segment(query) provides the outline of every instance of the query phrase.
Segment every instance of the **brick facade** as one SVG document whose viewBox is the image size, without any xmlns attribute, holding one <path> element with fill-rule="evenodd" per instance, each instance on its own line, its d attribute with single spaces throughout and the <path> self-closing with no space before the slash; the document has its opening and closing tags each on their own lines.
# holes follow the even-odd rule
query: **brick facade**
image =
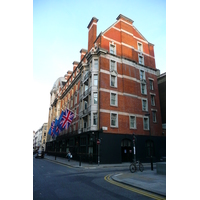
<svg viewBox="0 0 200 200">
<path fill-rule="evenodd" d="M 97 25 L 98 19 L 93 17 L 88 26 L 88 50 L 81 49 L 79 62 L 73 61 L 73 71 L 67 73 L 65 77 L 66 81 L 60 83 L 59 87 L 54 91 L 55 95 L 51 101 L 50 111 L 52 112 L 53 118 L 59 117 L 60 113 L 54 114 L 55 108 L 59 107 L 63 110 L 67 108 L 77 113 L 69 129 L 61 132 L 56 142 L 64 144 L 60 146 L 52 143 L 51 148 L 56 148 L 60 153 L 69 151 L 74 152 L 75 158 L 81 153 L 95 155 L 95 160 L 99 154 L 98 147 L 95 142 L 98 138 L 109 138 L 118 138 L 119 145 L 115 144 L 119 149 L 115 152 L 121 152 L 115 161 L 104 152 L 108 147 L 104 146 L 110 142 L 101 142 L 101 154 L 105 154 L 102 159 L 106 164 L 111 160 L 114 162 L 120 162 L 125 160 L 124 147 L 121 142 L 127 139 L 128 143 L 127 149 L 130 151 L 129 160 L 132 158 L 132 134 L 135 133 L 138 137 L 143 136 L 148 138 L 150 134 L 156 138 L 162 136 L 162 126 L 158 88 L 157 79 L 158 70 L 156 69 L 154 53 L 154 45 L 148 42 L 144 37 L 133 25 L 133 21 L 123 15 L 119 15 L 116 22 L 103 32 L 97 36 Z M 146 114 L 150 113 L 150 121 Z M 106 134 L 111 134 L 109 137 Z"/>
</svg>

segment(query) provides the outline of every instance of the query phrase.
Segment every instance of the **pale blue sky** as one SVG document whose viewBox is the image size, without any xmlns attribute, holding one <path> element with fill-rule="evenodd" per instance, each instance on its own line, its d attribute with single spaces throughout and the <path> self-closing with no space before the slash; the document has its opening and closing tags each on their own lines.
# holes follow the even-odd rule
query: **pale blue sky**
<svg viewBox="0 0 200 200">
<path fill-rule="evenodd" d="M 40 96 L 36 103 L 41 106 L 40 114 L 36 113 L 34 114 L 38 116 L 33 125 L 33 131 L 39 129 L 42 124 L 48 120 L 48 110 L 50 103 L 50 91 L 57 78 L 65 75 L 68 70 L 72 70 L 72 63 L 75 61 L 80 61 L 80 51 L 82 48 L 87 49 L 88 43 L 88 31 L 87 27 L 92 17 L 96 17 L 99 20 L 97 24 L 97 35 L 102 31 L 104 31 L 115 22 L 119 14 L 122 14 L 134 21 L 133 24 L 149 42 L 154 44 L 156 66 L 162 73 L 166 72 L 166 2 L 162 0 L 125 0 L 121 1 L 117 0 L 110 0 L 92 1 L 86 0 L 82 1 L 74 0 L 73 1 L 67 0 L 42 0 L 33 0 L 33 75 L 35 92 L 35 96 Z"/>
</svg>

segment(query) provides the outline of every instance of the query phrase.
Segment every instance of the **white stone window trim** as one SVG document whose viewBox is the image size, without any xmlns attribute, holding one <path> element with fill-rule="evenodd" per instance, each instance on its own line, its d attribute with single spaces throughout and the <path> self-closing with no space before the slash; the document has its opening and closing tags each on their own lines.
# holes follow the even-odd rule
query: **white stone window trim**
<svg viewBox="0 0 200 200">
<path fill-rule="evenodd" d="M 113 106 L 118 107 L 118 96 L 117 92 L 110 91 L 110 106 Z M 112 94 L 115 94 L 116 96 L 115 95 L 116 99 L 115 100 L 116 104 L 114 106 L 111 102 L 111 98 Z"/>
<path fill-rule="evenodd" d="M 153 105 L 151 100 L 151 106 L 155 106 L 156 105 L 155 98 L 156 95 L 151 93 L 150 94 L 150 98 L 154 97 L 153 98 L 154 102 L 153 101 Z"/>
<path fill-rule="evenodd" d="M 92 94 L 92 105 L 96 105 L 98 104 L 98 92 L 96 91 L 95 90 Z M 94 102 L 95 96 L 94 98 L 95 95 L 93 94 L 97 94 L 97 103 L 95 104 Z"/>
<path fill-rule="evenodd" d="M 137 41 L 137 48 L 139 52 L 143 52 L 143 44 L 142 43 Z M 139 45 L 141 47 L 141 50 L 139 49 Z M 141 46 L 140 45 L 141 45 Z"/>
<path fill-rule="evenodd" d="M 144 130 L 149 130 L 149 117 L 144 116 L 143 119 L 143 128 Z M 145 129 L 145 124 L 144 120 L 147 119 L 147 125 L 148 125 L 147 129 Z"/>
<path fill-rule="evenodd" d="M 92 116 L 91 117 L 92 121 L 92 125 L 95 126 L 97 126 L 98 122 L 98 113 L 96 112 L 92 112 Z M 96 114 L 97 118 L 96 116 L 97 124 L 94 124 L 94 114 Z"/>
<path fill-rule="evenodd" d="M 92 62 L 93 66 L 94 67 L 92 67 L 94 71 L 98 71 L 99 70 L 99 61 L 98 57 L 94 57 Z M 95 68 L 95 62 L 97 59 L 98 67 L 98 68 Z"/>
<path fill-rule="evenodd" d="M 93 80 L 93 86 L 96 86 L 97 88 L 98 84 L 98 77 L 99 79 L 98 74 L 94 74 L 92 78 Z M 95 77 L 97 77 L 97 85 L 94 84 L 95 79 L 96 81 Z"/>
<path fill-rule="evenodd" d="M 147 95 L 147 85 L 144 83 L 140 83 L 141 90 L 141 94 L 146 95 Z M 145 85 L 145 88 L 144 93 L 142 93 L 142 85 Z"/>
<path fill-rule="evenodd" d="M 148 111 L 148 100 L 146 98 L 142 98 L 141 100 L 142 106 L 142 111 Z M 146 110 L 143 109 L 143 100 L 146 101 Z"/>
<path fill-rule="evenodd" d="M 116 61 L 111 59 L 110 61 L 110 72 L 114 71 L 113 70 L 111 70 L 112 63 L 111 65 L 111 63 L 114 62 L 114 70 L 116 73 L 117 71 L 117 62 Z"/>
<path fill-rule="evenodd" d="M 139 72 L 140 80 L 145 80 L 146 82 L 146 74 L 144 70 L 140 69 Z M 143 78 L 141 78 L 141 72 L 143 72 Z"/>
<path fill-rule="evenodd" d="M 144 57 L 141 52 L 140 54 L 139 52 L 138 57 L 138 64 L 143 65 L 144 65 Z M 140 63 L 140 57 L 142 57 L 142 63 Z"/>
<path fill-rule="evenodd" d="M 116 55 L 116 44 L 112 41 L 113 42 L 109 42 L 109 53 L 114 54 L 112 55 Z M 111 53 L 111 46 L 115 47 L 114 48 L 114 53 Z"/>
<path fill-rule="evenodd" d="M 157 110 L 152 110 L 152 115 L 153 123 L 157 123 Z M 153 113 L 155 113 L 155 120 L 154 122 Z"/>
<path fill-rule="evenodd" d="M 154 79 L 148 78 L 149 80 L 149 86 L 151 91 L 155 90 L 154 89 Z M 152 88 L 151 90 L 150 83 L 151 81 L 152 83 Z"/>
<path fill-rule="evenodd" d="M 114 71 L 110 73 L 110 87 L 117 88 L 117 78 L 118 76 L 116 72 Z M 115 85 L 113 87 L 111 84 L 111 76 L 114 76 L 115 78 Z"/>
<path fill-rule="evenodd" d="M 129 115 L 129 119 L 130 129 L 137 129 L 136 115 Z M 135 119 L 135 126 L 133 127 L 131 127 L 131 117 L 134 117 Z"/>
<path fill-rule="evenodd" d="M 116 112 L 110 112 L 110 127 L 114 128 L 118 128 L 118 113 Z M 111 122 L 112 119 L 111 118 L 112 114 L 115 114 L 116 116 L 116 126 L 113 126 Z"/>
</svg>

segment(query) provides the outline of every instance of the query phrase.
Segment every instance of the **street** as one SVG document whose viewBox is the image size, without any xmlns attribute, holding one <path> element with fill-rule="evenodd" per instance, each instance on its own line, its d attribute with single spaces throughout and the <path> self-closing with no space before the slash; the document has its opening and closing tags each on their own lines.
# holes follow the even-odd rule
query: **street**
<svg viewBox="0 0 200 200">
<path fill-rule="evenodd" d="M 128 170 L 123 168 L 90 169 L 78 168 L 74 168 L 60 164 L 51 162 L 51 161 L 44 159 L 37 159 L 33 157 L 33 200 L 46 199 L 69 199 L 73 200 L 104 199 L 114 200 L 119 199 L 152 199 L 137 193 L 123 188 L 124 187 L 117 186 L 109 182 L 104 179 L 107 175 L 112 174 L 118 173 Z"/>
</svg>

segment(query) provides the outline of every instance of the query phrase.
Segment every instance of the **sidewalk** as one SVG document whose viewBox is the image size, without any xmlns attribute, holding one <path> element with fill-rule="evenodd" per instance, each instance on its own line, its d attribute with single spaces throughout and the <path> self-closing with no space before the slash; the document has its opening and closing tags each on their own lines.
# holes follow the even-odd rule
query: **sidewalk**
<svg viewBox="0 0 200 200">
<path fill-rule="evenodd" d="M 154 169 L 152 172 L 150 165 L 150 163 L 144 163 L 144 170 L 143 172 L 137 171 L 134 173 L 129 172 L 129 167 L 130 163 L 112 164 L 91 164 L 83 162 L 76 161 L 72 159 L 72 160 L 69 161 L 65 158 L 58 157 L 46 155 L 45 154 L 44 158 L 59 163 L 75 168 L 94 169 L 102 168 L 119 167 L 127 167 L 127 172 L 125 172 L 113 175 L 112 176 L 111 178 L 115 181 L 136 187 L 159 195 L 166 196 L 166 175 L 157 174 L 156 167 L 156 163 L 154 163 Z"/>
</svg>

